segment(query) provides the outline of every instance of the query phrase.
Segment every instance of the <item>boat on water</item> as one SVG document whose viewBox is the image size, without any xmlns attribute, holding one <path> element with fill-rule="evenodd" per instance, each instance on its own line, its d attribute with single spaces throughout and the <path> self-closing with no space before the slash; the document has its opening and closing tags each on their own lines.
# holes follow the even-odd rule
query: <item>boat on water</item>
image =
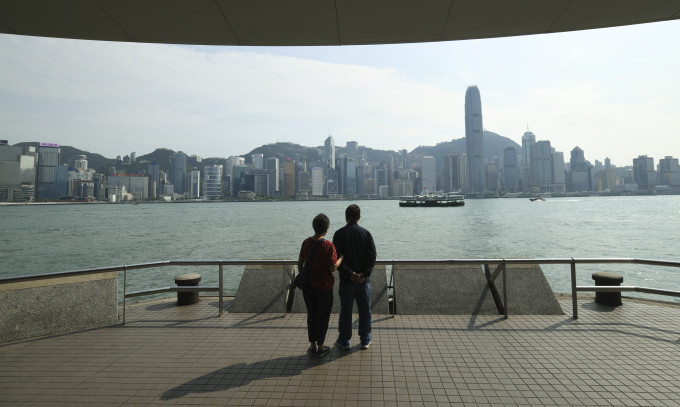
<svg viewBox="0 0 680 407">
<path fill-rule="evenodd" d="M 399 203 L 399 207 L 445 207 L 464 206 L 465 203 L 463 195 L 442 194 L 442 195 L 431 194 L 425 195 L 418 195 L 401 197 Z"/>
<path fill-rule="evenodd" d="M 545 201 L 545 198 L 541 197 L 533 197 L 528 199 L 533 202 L 538 201 Z"/>
</svg>

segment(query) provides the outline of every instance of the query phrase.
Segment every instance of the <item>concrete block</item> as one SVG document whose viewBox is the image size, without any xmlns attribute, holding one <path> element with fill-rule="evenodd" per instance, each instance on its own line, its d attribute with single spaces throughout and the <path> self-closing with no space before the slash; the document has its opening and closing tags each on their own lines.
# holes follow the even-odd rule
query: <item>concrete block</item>
<svg viewBox="0 0 680 407">
<path fill-rule="evenodd" d="M 4 342 L 112 325 L 118 323 L 117 272 L 104 272 L 77 276 L 48 277 L 43 279 L 9 283 L 0 285 L 0 342 Z"/>
<path fill-rule="evenodd" d="M 247 265 L 242 276 L 230 313 L 283 313 L 285 309 L 285 303 L 288 297 L 288 286 L 284 287 L 284 280 L 285 266 L 253 265 Z M 285 276 L 285 281 L 290 282 L 289 278 Z"/>
<path fill-rule="evenodd" d="M 510 316 L 515 315 L 565 315 L 540 266 L 538 265 L 507 265 L 508 299 L 508 312 Z M 503 280 L 501 272 L 495 280 L 495 284 L 502 299 L 503 291 Z M 490 270 L 492 274 L 498 265 L 496 264 L 489 264 Z"/>
<path fill-rule="evenodd" d="M 376 265 L 371 275 L 371 283 L 372 287 L 371 304 L 372 312 L 376 314 L 389 314 L 389 304 L 387 284 L 386 269 L 386 265 Z M 292 313 L 306 313 L 306 309 L 303 298 L 302 291 L 295 289 Z M 332 313 L 339 313 L 340 309 L 340 301 L 338 293 L 339 278 L 337 272 L 334 272 L 335 284 L 333 288 L 334 296 Z M 354 313 L 358 315 L 355 304 L 354 309 Z"/>
<path fill-rule="evenodd" d="M 394 266 L 393 272 L 395 304 L 395 313 L 407 315 L 469 315 L 484 314 L 497 315 L 498 311 L 488 287 L 486 278 L 481 266 L 452 265 L 399 264 Z"/>
</svg>

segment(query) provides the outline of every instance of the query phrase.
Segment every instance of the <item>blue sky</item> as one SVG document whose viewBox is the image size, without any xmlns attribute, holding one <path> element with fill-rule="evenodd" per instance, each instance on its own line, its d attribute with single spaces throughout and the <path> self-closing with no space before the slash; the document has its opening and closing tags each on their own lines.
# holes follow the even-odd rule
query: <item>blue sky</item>
<svg viewBox="0 0 680 407">
<path fill-rule="evenodd" d="M 338 146 L 351 141 L 376 149 L 409 149 L 464 137 L 464 96 L 467 85 L 477 85 L 481 91 L 484 127 L 520 143 L 527 126 L 539 140 L 547 140 L 568 159 L 570 150 L 579 145 L 590 162 L 610 157 L 615 165 L 630 165 L 635 157 L 646 153 L 657 161 L 667 155 L 680 157 L 680 21 L 566 33 L 438 43 L 331 47 L 227 47 L 116 43 L 0 35 L 0 137 L 13 144 L 22 141 L 43 141 L 70 145 L 110 157 L 136 152 L 140 156 L 160 146 L 212 158 L 244 154 L 261 145 L 284 140 L 307 146 L 320 146 L 331 131 Z"/>
</svg>

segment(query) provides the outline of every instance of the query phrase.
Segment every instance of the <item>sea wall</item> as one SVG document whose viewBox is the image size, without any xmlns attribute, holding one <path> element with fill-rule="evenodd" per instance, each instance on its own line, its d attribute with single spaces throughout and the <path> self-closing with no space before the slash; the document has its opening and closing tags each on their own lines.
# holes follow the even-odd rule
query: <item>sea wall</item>
<svg viewBox="0 0 680 407">
<path fill-rule="evenodd" d="M 0 343 L 28 338 L 112 325 L 118 323 L 117 276 L 115 271 L 75 276 L 63 276 L 16 282 L 0 283 Z"/>
</svg>

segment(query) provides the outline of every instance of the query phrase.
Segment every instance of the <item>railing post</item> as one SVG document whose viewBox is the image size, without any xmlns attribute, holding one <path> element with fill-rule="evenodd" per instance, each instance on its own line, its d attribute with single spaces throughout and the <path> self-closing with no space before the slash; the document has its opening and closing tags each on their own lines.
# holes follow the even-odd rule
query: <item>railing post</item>
<svg viewBox="0 0 680 407">
<path fill-rule="evenodd" d="M 223 314 L 223 266 L 220 259 L 219 270 L 219 316 L 221 317 Z"/>
<path fill-rule="evenodd" d="M 395 318 L 396 310 L 396 298 L 394 284 L 393 285 L 394 279 L 395 261 L 393 258 L 392 262 L 392 266 L 390 276 L 390 284 L 388 285 L 392 286 L 392 318 Z M 389 306 L 389 295 L 388 297 L 388 308 Z"/>
<path fill-rule="evenodd" d="M 507 296 L 507 272 L 506 261 L 504 257 L 503 262 L 503 298 L 505 315 L 505 319 L 509 319 L 509 308 Z"/>
<path fill-rule="evenodd" d="M 123 307 L 123 323 L 121 324 L 125 325 L 126 309 L 126 285 L 127 273 L 126 266 L 125 264 L 123 268 L 124 274 L 124 285 L 123 289 L 124 293 L 123 300 L 124 298 Z"/>
<path fill-rule="evenodd" d="M 576 286 L 576 266 L 574 258 L 572 256 L 571 261 L 571 281 L 572 301 L 572 305 L 573 319 L 578 319 L 577 295 Z"/>
<path fill-rule="evenodd" d="M 283 302 L 282 300 L 283 306 L 283 312 L 282 317 L 286 317 L 287 299 L 287 295 L 289 291 L 289 285 L 288 285 L 286 280 L 288 271 L 287 272 L 287 267 L 285 263 L 286 259 L 285 258 L 283 259 L 284 263 L 282 268 L 283 284 L 283 296 L 282 294 Z"/>
</svg>

